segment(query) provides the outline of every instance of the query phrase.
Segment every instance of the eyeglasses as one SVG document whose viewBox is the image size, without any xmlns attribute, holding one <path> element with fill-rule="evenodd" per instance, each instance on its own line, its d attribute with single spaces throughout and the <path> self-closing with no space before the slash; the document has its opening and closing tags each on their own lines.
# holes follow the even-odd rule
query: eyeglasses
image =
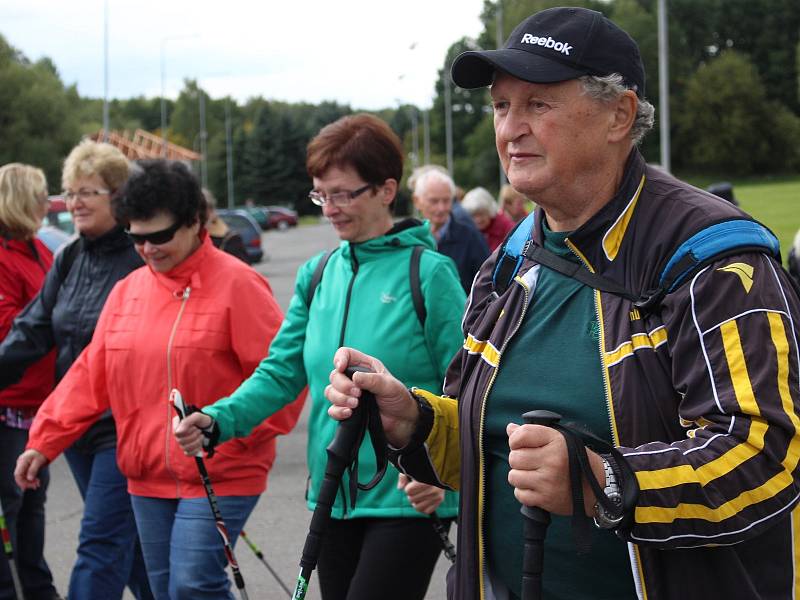
<svg viewBox="0 0 800 600">
<path fill-rule="evenodd" d="M 104 189 L 94 190 L 83 189 L 76 191 L 63 190 L 62 195 L 66 201 L 74 201 L 77 197 L 84 201 L 91 197 L 96 196 L 108 194 L 110 193 L 110 190 L 102 190 Z"/>
<path fill-rule="evenodd" d="M 182 227 L 182 223 L 177 222 L 165 229 L 145 234 L 133 233 L 130 230 L 125 230 L 135 245 L 144 245 L 147 241 L 152 245 L 158 245 L 165 244 L 172 240 L 176 232 Z"/>
<path fill-rule="evenodd" d="M 334 206 L 343 206 L 347 205 L 354 199 L 369 189 L 375 184 L 367 184 L 353 191 L 344 191 L 336 192 L 327 196 L 317 191 L 313 190 L 308 195 L 309 199 L 316 205 L 323 206 L 330 203 Z"/>
</svg>

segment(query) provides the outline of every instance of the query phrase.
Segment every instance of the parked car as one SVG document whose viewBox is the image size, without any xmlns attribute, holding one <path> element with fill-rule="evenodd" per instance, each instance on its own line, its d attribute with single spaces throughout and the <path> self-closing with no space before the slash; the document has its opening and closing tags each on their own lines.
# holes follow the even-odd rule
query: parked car
<svg viewBox="0 0 800 600">
<path fill-rule="evenodd" d="M 68 242 L 73 239 L 73 236 L 61 229 L 50 225 L 43 225 L 37 232 L 36 237 L 45 244 L 50 251 L 54 254 L 64 245 Z"/>
<path fill-rule="evenodd" d="M 269 229 L 269 222 L 268 215 L 265 208 L 261 206 L 245 206 L 242 210 L 246 211 L 257 223 L 262 231 Z"/>
<path fill-rule="evenodd" d="M 254 264 L 259 262 L 263 259 L 264 253 L 262 245 L 261 229 L 259 225 L 247 210 L 241 209 L 217 209 L 217 213 L 229 227 L 237 231 L 241 236 L 244 242 L 248 255 L 250 264 Z"/>
<path fill-rule="evenodd" d="M 264 208 L 268 215 L 269 227 L 272 229 L 284 230 L 298 225 L 298 215 L 296 211 L 282 206 L 268 206 Z"/>
<path fill-rule="evenodd" d="M 70 235 L 74 233 L 74 224 L 70 214 L 67 209 L 65 200 L 59 195 L 49 196 L 50 205 L 45 220 L 46 224 L 50 226 L 58 229 Z"/>
</svg>

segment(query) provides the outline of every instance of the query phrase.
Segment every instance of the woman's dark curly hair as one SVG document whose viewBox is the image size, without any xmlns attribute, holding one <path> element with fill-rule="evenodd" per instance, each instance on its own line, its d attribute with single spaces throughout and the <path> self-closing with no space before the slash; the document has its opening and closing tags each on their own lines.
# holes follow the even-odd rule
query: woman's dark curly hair
<svg viewBox="0 0 800 600">
<path fill-rule="evenodd" d="M 185 226 L 190 226 L 197 222 L 205 224 L 207 215 L 207 205 L 196 178 L 183 162 L 158 159 L 138 161 L 132 168 L 129 179 L 112 200 L 112 209 L 115 217 L 120 223 L 127 224 L 132 220 L 147 220 L 163 212 L 171 215 L 175 218 L 175 222 Z"/>
</svg>

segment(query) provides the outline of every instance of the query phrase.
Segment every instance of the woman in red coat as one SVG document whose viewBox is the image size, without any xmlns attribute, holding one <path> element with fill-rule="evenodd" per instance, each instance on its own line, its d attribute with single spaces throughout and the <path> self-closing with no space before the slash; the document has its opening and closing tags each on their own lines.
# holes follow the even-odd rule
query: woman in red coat
<svg viewBox="0 0 800 600">
<path fill-rule="evenodd" d="M 112 202 L 115 218 L 125 226 L 145 265 L 115 284 L 103 308 L 92 340 L 36 415 L 27 448 L 18 461 L 16 479 L 21 488 L 36 488 L 41 467 L 68 447 L 105 411 L 110 408 L 117 426 L 117 462 L 127 481 L 152 593 L 156 599 L 232 600 L 223 549 L 194 459 L 184 454 L 172 435 L 173 409 L 169 402 L 171 390 L 178 389 L 187 403 L 202 407 L 234 391 L 263 359 L 284 317 L 265 278 L 243 262 L 213 247 L 205 228 L 206 205 L 196 179 L 182 162 L 142 161 Z M 305 393 L 271 417 L 245 437 L 222 444 L 206 463 L 231 542 L 235 541 L 264 488 L 275 457 L 275 436 L 290 431 L 297 421 Z"/>
<path fill-rule="evenodd" d="M 16 458 L 26 445 L 30 426 L 38 408 L 53 388 L 55 355 L 51 352 L 28 369 L 20 381 L 0 392 L 0 499 L 10 534 L 25 598 L 58 598 L 48 566 L 43 556 L 45 522 L 44 506 L 49 475 L 46 470 L 39 473 L 42 484 L 39 489 L 23 491 L 15 484 L 13 474 Z M 47 210 L 47 183 L 41 169 L 13 162 L 0 168 L 0 340 L 6 336 L 14 319 L 37 293 L 52 262 L 52 253 L 34 236 Z M 14 588 L 8 561 L 4 554 L 0 560 L 0 598 L 14 597 Z"/>
<path fill-rule="evenodd" d="M 506 236 L 514 227 L 514 222 L 502 212 L 498 211 L 497 204 L 491 194 L 485 188 L 479 187 L 468 191 L 462 202 L 462 206 L 471 216 L 476 226 L 484 236 L 492 253 L 504 240 Z"/>
</svg>

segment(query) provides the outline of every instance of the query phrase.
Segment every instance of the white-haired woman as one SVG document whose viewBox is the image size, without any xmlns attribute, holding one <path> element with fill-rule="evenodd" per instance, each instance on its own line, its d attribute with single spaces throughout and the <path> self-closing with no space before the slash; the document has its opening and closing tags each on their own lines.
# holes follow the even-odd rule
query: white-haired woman
<svg viewBox="0 0 800 600">
<path fill-rule="evenodd" d="M 49 353 L 29 367 L 15 384 L 0 392 L 0 499 L 10 533 L 24 595 L 29 598 L 59 598 L 53 585 L 52 576 L 43 554 L 45 531 L 45 503 L 49 473 L 43 473 L 43 484 L 40 489 L 23 491 L 15 485 L 13 474 L 16 457 L 25 447 L 31 422 L 38 408 L 52 389 L 54 374 L 54 355 Z M 19 163 L 13 163 L 0 167 L 0 340 L 7 334 L 15 318 L 38 292 L 52 263 L 52 253 L 34 236 L 47 210 L 47 182 L 41 169 Z M 0 598 L 13 597 L 15 593 L 8 561 L 4 554 L 0 560 Z"/>
<path fill-rule="evenodd" d="M 468 212 L 486 240 L 490 251 L 494 251 L 503 241 L 508 233 L 514 228 L 514 222 L 503 213 L 498 211 L 498 206 L 493 196 L 485 188 L 477 187 L 466 193 L 462 202 L 463 208 Z"/>
</svg>

